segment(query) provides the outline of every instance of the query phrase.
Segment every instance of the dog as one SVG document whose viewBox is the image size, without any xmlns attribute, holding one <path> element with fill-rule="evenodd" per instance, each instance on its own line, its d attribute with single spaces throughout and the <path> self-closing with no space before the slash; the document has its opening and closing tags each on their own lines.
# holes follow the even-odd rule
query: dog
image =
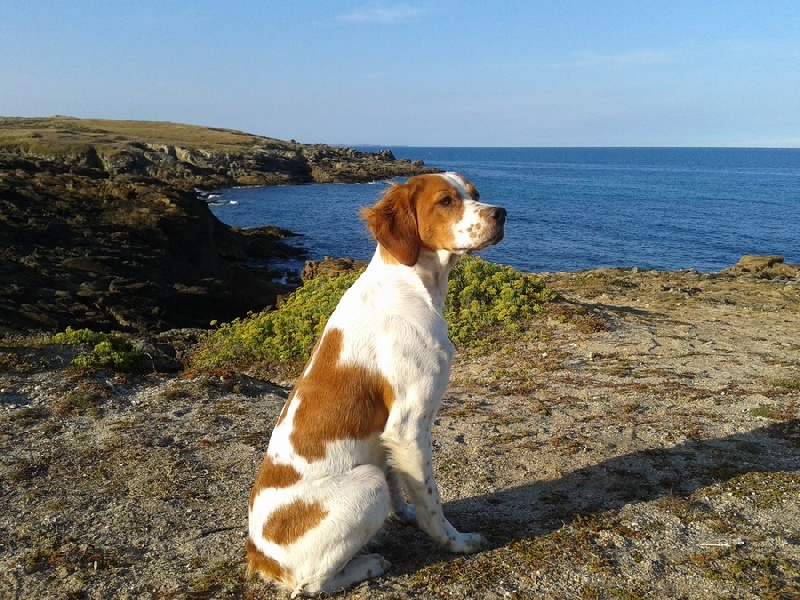
<svg viewBox="0 0 800 600">
<path fill-rule="evenodd" d="M 486 541 L 479 533 L 459 533 L 444 516 L 432 464 L 432 425 L 448 382 L 454 347 L 448 337 L 443 312 L 449 274 L 460 256 L 496 244 L 503 238 L 507 210 L 480 202 L 475 186 L 456 173 L 420 175 L 389 187 L 376 204 L 360 211 L 378 244 L 370 264 L 342 298 L 326 325 L 275 426 L 249 499 L 249 535 L 246 544 L 249 577 L 257 574 L 291 591 L 293 596 L 335 592 L 384 573 L 391 565 L 378 554 L 357 554 L 391 515 L 406 523 L 415 524 L 446 549 L 455 553 L 476 553 Z"/>
</svg>

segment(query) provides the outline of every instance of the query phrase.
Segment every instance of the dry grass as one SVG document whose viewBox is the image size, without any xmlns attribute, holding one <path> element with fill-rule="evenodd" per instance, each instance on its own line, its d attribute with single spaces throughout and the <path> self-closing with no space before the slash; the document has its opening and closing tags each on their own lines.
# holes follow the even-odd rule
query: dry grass
<svg viewBox="0 0 800 600">
<path fill-rule="evenodd" d="M 219 153 L 248 154 L 255 148 L 270 149 L 274 148 L 290 150 L 295 149 L 295 144 L 233 130 L 158 121 L 117 121 L 98 119 L 76 119 L 71 117 L 21 118 L 0 117 L 0 147 L 19 149 L 38 156 L 76 157 L 85 155 L 89 148 L 100 156 L 111 157 L 134 148 L 162 150 L 173 147 Z"/>
<path fill-rule="evenodd" d="M 122 144 L 137 143 L 160 144 L 183 147 L 199 147 L 214 151 L 250 151 L 254 145 L 288 145 L 284 142 L 238 131 L 167 122 L 84 119 L 77 119 L 69 117 L 50 117 L 46 118 L 0 118 L 0 147 L 20 145 L 49 154 L 68 154 L 90 143 L 98 148 L 112 149 Z"/>
</svg>

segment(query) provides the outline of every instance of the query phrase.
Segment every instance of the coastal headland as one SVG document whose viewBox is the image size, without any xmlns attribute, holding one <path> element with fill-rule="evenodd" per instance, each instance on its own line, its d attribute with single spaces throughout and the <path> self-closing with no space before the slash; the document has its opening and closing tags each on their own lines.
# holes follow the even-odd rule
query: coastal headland
<svg viewBox="0 0 800 600">
<path fill-rule="evenodd" d="M 252 260 L 290 252 L 283 230 L 235 231 L 216 220 L 194 189 L 270 183 L 368 178 L 366 163 L 388 168 L 375 177 L 407 175 L 426 168 L 387 157 L 281 142 L 234 132 L 170 125 L 57 119 L 0 119 L 0 519 L 0 598 L 287 598 L 264 583 L 245 581 L 246 502 L 268 439 L 293 382 L 282 375 L 225 367 L 199 369 L 191 360 L 212 319 L 223 321 L 262 308 L 287 289 L 268 270 L 253 269 Z M 484 533 L 490 547 L 470 557 L 447 554 L 419 530 L 390 520 L 369 547 L 392 563 L 390 572 L 334 597 L 351 599 L 444 598 L 618 598 L 779 599 L 800 597 L 800 270 L 777 256 L 750 256 L 717 273 L 651 271 L 634 268 L 539 274 L 554 298 L 524 324 L 524 334 L 474 348 L 459 348 L 449 388 L 434 426 L 434 466 L 448 517 L 459 529 Z M 252 147 L 273 144 L 289 153 L 297 170 L 256 168 Z M 339 259 L 306 265 L 304 279 L 359 268 L 357 261 Z M 66 327 L 122 332 L 126 346 L 117 351 L 114 338 L 83 331 L 54 335 Z M 139 368 L 131 370 L 90 361 L 135 355 Z M 148 136 L 131 133 L 139 125 Z"/>
<path fill-rule="evenodd" d="M 121 121 L 69 118 L 0 118 L 0 333 L 62 329 L 68 325 L 102 330 L 151 331 L 188 326 L 205 327 L 211 319 L 229 319 L 275 303 L 276 296 L 292 288 L 279 282 L 282 276 L 269 270 L 269 259 L 297 255 L 298 251 L 282 241 L 292 233 L 272 227 L 244 231 L 230 228 L 215 218 L 197 192 L 233 186 L 368 181 L 435 171 L 418 162 L 395 160 L 389 151 L 361 152 L 348 148 L 283 141 L 235 131 L 161 122 Z"/>
</svg>

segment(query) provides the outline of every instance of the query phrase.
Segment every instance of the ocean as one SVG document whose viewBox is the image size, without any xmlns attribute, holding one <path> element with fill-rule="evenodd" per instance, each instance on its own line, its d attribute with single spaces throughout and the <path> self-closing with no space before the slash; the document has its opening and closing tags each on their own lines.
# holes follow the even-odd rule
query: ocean
<svg viewBox="0 0 800 600">
<path fill-rule="evenodd" d="M 800 263 L 800 149 L 678 148 L 431 148 L 389 147 L 397 158 L 421 159 L 429 166 L 460 172 L 479 188 L 482 201 L 503 206 L 509 211 L 504 241 L 480 253 L 484 258 L 530 272 L 583 270 L 599 267 L 637 267 L 641 269 L 717 271 L 731 265 L 745 254 L 781 254 L 788 263 Z M 385 181 L 368 184 L 318 184 L 221 190 L 210 208 L 225 223 L 241 227 L 277 225 L 303 235 L 295 242 L 307 249 L 311 258 L 347 256 L 368 261 L 376 245 L 358 215 L 359 207 L 373 204 L 387 185 Z"/>
</svg>

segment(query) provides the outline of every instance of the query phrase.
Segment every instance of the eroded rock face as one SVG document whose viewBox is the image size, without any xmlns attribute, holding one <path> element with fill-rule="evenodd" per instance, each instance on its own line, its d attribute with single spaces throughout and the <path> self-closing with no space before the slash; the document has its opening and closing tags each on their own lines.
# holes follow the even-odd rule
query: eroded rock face
<svg viewBox="0 0 800 600">
<path fill-rule="evenodd" d="M 62 329 L 68 325 L 96 329 L 118 329 L 145 330 L 187 326 L 207 326 L 210 319 L 229 319 L 274 303 L 277 294 L 286 292 L 288 287 L 273 282 L 268 272 L 247 269 L 246 259 L 260 253 L 285 255 L 300 252 L 281 242 L 286 233 L 278 231 L 248 231 L 246 235 L 219 222 L 193 193 L 135 181 L 119 182 L 66 173 L 52 173 L 45 164 L 17 159 L 12 169 L 6 168 L 0 175 L 0 224 L 3 240 L 0 250 L 0 332 Z"/>
</svg>

